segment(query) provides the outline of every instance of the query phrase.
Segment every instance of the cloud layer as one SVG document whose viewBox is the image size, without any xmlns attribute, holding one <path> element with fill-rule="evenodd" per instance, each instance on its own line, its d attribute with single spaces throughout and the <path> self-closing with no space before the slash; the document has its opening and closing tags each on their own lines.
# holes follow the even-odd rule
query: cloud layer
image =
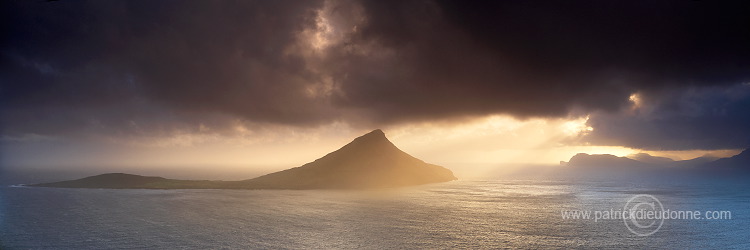
<svg viewBox="0 0 750 250">
<path fill-rule="evenodd" d="M 517 117 L 566 117 L 591 113 L 594 132 L 586 137 L 588 143 L 654 148 L 722 148 L 743 146 L 749 135 L 740 131 L 747 123 L 748 96 L 720 95 L 750 80 L 750 37 L 748 7 L 740 4 L 685 1 L 650 3 L 620 2 L 389 1 L 153 1 L 131 2 L 101 1 L 4 1 L 1 12 L 3 36 L 0 46 L 0 116 L 4 136 L 39 135 L 166 133 L 175 130 L 209 128 L 228 131 L 236 122 L 307 126 L 340 122 L 366 127 L 504 113 Z M 629 114 L 631 94 L 639 93 L 655 111 L 645 114 Z M 722 117 L 704 110 L 690 109 L 691 105 L 727 108 Z"/>
<path fill-rule="evenodd" d="M 581 138 L 580 142 L 585 142 L 597 145 L 614 145 L 653 150 L 684 150 L 697 149 L 708 150 L 732 148 L 746 148 L 750 146 L 750 113 L 750 84 L 746 83 L 729 87 L 697 87 L 666 91 L 642 96 L 638 95 L 637 102 L 627 109 L 618 113 L 597 113 L 589 117 L 588 125 L 597 128 Z"/>
</svg>

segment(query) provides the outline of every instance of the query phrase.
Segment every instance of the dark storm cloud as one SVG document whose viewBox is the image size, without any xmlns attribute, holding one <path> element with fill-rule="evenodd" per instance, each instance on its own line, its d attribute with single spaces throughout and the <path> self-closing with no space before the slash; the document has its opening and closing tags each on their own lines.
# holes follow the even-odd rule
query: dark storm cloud
<svg viewBox="0 0 750 250">
<path fill-rule="evenodd" d="M 319 2 L 308 1 L 295 3 L 280 1 L 227 1 L 223 2 L 151 1 L 120 2 L 112 1 L 4 2 L 3 11 L 5 35 L 2 46 L 2 67 L 0 95 L 3 103 L 3 116 L 6 133 L 30 133 L 53 134 L 104 127 L 116 130 L 129 130 L 133 123 L 150 124 L 168 128 L 180 123 L 211 122 L 209 118 L 191 115 L 199 112 L 210 118 L 213 113 L 236 115 L 254 120 L 287 123 L 303 123 L 311 120 L 328 118 L 323 111 L 316 109 L 320 104 L 298 101 L 304 97 L 304 80 L 314 81 L 314 76 L 307 75 L 304 63 L 294 54 L 289 55 L 283 50 L 296 41 L 298 32 L 313 25 Z"/>
<path fill-rule="evenodd" d="M 750 80 L 750 28 L 750 8 L 741 4 L 698 1 L 638 2 L 634 1 L 548 2 L 482 1 L 148 1 L 139 2 L 87 1 L 4 1 L 0 97 L 4 134 L 56 134 L 96 127 L 128 133 L 135 123 L 168 129 L 202 122 L 221 127 L 222 119 L 233 117 L 247 121 L 307 126 L 340 120 L 365 127 L 413 121 L 499 113 L 522 117 L 566 117 L 572 110 L 616 114 L 629 104 L 628 97 L 635 92 L 655 98 L 672 90 L 722 88 Z"/>
<path fill-rule="evenodd" d="M 595 129 L 580 140 L 582 141 L 600 145 L 614 145 L 656 150 L 678 150 L 703 149 L 707 150 L 733 148 L 750 148 L 750 100 L 750 84 L 746 83 L 727 87 L 695 87 L 661 91 L 658 95 L 653 93 L 640 97 L 641 107 L 628 110 L 618 113 L 599 113 L 591 116 L 587 123 Z"/>
<path fill-rule="evenodd" d="M 750 20 L 744 13 L 748 7 L 685 1 L 650 3 L 598 1 L 586 2 L 572 2 L 456 1 L 421 2 L 405 1 L 373 1 L 364 3 L 367 21 L 354 43 L 374 42 L 381 46 L 375 49 L 398 52 L 385 59 L 356 58 L 343 70 L 347 76 L 343 87 L 348 95 L 343 103 L 364 108 L 383 107 L 373 110 L 383 119 L 411 119 L 415 116 L 436 117 L 453 114 L 503 112 L 519 116 L 564 116 L 573 107 L 594 110 L 613 111 L 626 104 L 630 93 L 674 86 L 731 84 L 747 80 L 750 75 L 749 30 L 745 28 Z"/>
</svg>

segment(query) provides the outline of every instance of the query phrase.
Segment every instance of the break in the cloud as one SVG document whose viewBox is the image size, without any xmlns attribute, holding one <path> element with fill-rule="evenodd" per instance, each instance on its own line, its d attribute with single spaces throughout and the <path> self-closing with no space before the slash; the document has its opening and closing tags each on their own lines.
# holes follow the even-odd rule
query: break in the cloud
<svg viewBox="0 0 750 250">
<path fill-rule="evenodd" d="M 709 150 L 731 148 L 745 148 L 750 146 L 750 97 L 750 82 L 727 87 L 695 87 L 633 96 L 633 105 L 619 113 L 600 113 L 590 116 L 587 125 L 598 128 L 578 139 L 597 145 L 613 145 L 654 150 L 681 150 L 698 149 Z"/>
<path fill-rule="evenodd" d="M 517 117 L 565 117 L 591 113 L 593 132 L 585 137 L 589 143 L 665 149 L 731 148 L 747 143 L 746 116 L 741 110 L 749 104 L 747 95 L 731 100 L 724 117 L 689 106 L 707 103 L 689 98 L 688 93 L 709 98 L 708 103 L 722 106 L 720 93 L 750 80 L 750 31 L 745 25 L 750 22 L 748 5 L 700 1 L 620 2 L 392 1 L 2 1 L 2 33 L 0 69 L 0 110 L 3 133 L 6 137 L 75 135 L 96 133 L 122 135 L 196 130 L 231 131 L 236 123 L 308 126 L 338 122 L 367 127 L 505 113 Z M 628 113 L 632 93 L 638 93 L 655 111 L 636 114 Z"/>
</svg>

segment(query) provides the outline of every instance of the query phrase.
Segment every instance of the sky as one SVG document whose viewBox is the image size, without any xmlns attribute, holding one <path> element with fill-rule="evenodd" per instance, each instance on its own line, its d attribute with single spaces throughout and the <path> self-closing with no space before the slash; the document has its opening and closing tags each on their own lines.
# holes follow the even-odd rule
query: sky
<svg viewBox="0 0 750 250">
<path fill-rule="evenodd" d="M 624 155 L 642 152 L 683 160 L 704 155 L 728 156 L 750 146 L 750 28 L 750 6 L 739 1 L 444 1 L 440 0 L 400 1 L 96 1 L 63 0 L 59 1 L 1 1 L 0 13 L 0 167 L 145 171 L 160 168 L 234 172 L 266 171 L 298 166 L 318 158 L 372 129 L 382 129 L 397 146 L 420 159 L 466 173 L 482 173 L 497 168 L 527 164 L 558 164 L 579 152 Z"/>
</svg>

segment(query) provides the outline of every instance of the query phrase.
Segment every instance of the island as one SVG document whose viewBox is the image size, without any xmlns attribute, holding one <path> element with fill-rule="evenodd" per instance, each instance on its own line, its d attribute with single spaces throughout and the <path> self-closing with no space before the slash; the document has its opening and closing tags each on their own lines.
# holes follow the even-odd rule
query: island
<svg viewBox="0 0 750 250">
<path fill-rule="evenodd" d="M 110 173 L 74 180 L 27 185 L 38 187 L 78 188 L 141 189 L 325 189 L 362 189 L 400 187 L 452 181 L 457 179 L 449 169 L 436 165 L 427 163 L 404 152 L 387 139 L 383 131 L 377 129 L 355 139 L 343 147 L 316 160 L 298 167 L 272 173 L 248 180 L 232 181 L 180 180 L 120 173 Z"/>
<path fill-rule="evenodd" d="M 728 177 L 745 178 L 750 175 L 750 149 L 744 149 L 741 153 L 727 158 L 719 158 L 708 155 L 687 160 L 673 160 L 669 158 L 652 156 L 644 152 L 626 157 L 619 157 L 608 154 L 596 154 L 592 155 L 583 153 L 576 154 L 567 162 L 561 160 L 560 164 L 564 166 L 560 171 L 567 172 L 571 175 L 579 177 L 601 176 L 614 177 L 618 178 L 627 175 L 641 177 L 645 176 L 660 177 L 695 177 L 699 178 L 714 177 Z"/>
</svg>

